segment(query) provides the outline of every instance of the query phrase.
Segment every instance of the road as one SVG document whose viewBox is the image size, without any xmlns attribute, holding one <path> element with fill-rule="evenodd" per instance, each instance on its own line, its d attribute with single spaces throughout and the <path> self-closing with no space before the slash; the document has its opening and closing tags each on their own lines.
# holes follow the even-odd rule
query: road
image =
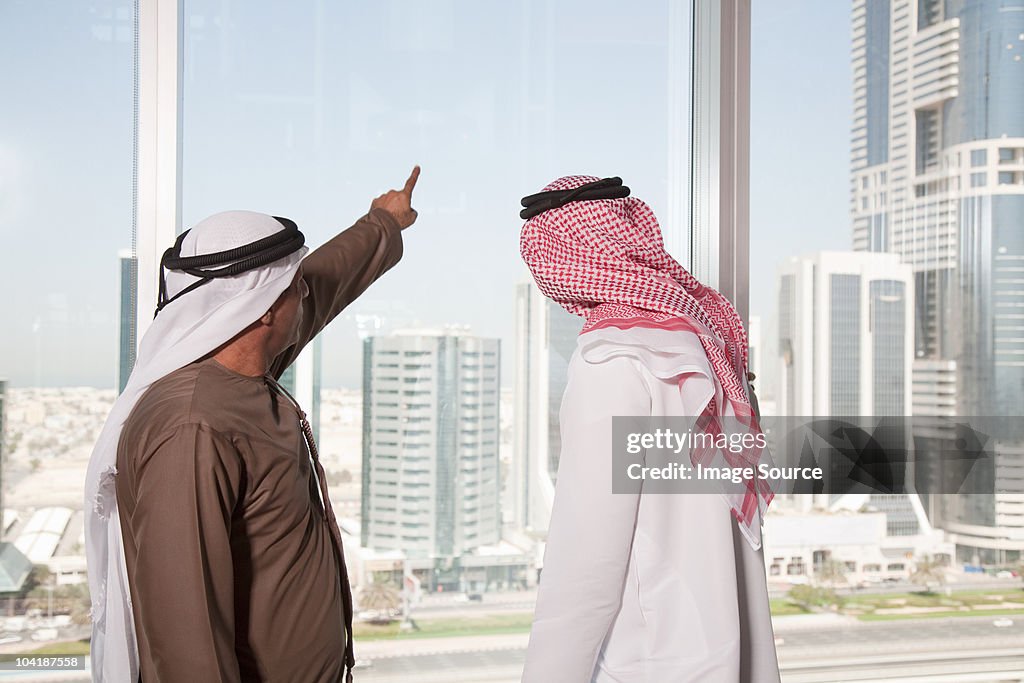
<svg viewBox="0 0 1024 683">
<path fill-rule="evenodd" d="M 961 617 L 877 622 L 861 622 L 850 619 L 827 627 L 821 620 L 776 619 L 777 646 L 783 683 L 828 683 L 844 681 L 911 681 L 925 683 L 978 683 L 1024 681 L 1024 619 L 1017 617 L 1011 627 L 995 627 L 992 617 Z M 483 637 L 461 640 L 467 651 L 458 651 L 459 644 L 453 639 L 365 643 L 357 652 L 372 665 L 358 670 L 360 683 L 396 683 L 415 680 L 419 683 L 518 683 L 522 671 L 527 635 Z"/>
<path fill-rule="evenodd" d="M 1015 616 L 1010 627 L 995 627 L 992 617 L 966 617 L 867 622 L 830 615 L 793 616 L 775 619 L 776 644 L 784 683 L 867 683 L 875 680 L 890 683 L 1024 683 L 1024 618 Z M 359 661 L 370 665 L 357 669 L 357 683 L 519 683 L 529 634 L 524 634 L 388 641 L 368 641 L 356 644 Z M 65 674 L 13 675 L 0 674 L 0 681 L 11 680 L 20 683 L 86 683 L 88 677 Z"/>
<path fill-rule="evenodd" d="M 1002 579 L 992 579 L 951 582 L 941 587 L 938 591 L 943 592 L 948 588 L 954 591 L 971 590 L 994 590 L 1019 591 L 1024 589 L 1024 583 L 1020 578 Z M 906 581 L 901 582 L 872 584 L 863 588 L 858 588 L 840 585 L 835 588 L 836 594 L 847 595 L 860 595 L 917 592 L 922 590 L 922 586 Z M 785 597 L 789 588 L 769 588 L 769 597 L 773 599 Z"/>
</svg>

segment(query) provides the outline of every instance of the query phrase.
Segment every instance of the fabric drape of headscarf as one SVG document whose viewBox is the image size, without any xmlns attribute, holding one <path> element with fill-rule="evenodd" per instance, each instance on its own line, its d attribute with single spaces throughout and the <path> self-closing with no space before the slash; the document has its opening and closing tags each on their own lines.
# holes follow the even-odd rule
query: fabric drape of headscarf
<svg viewBox="0 0 1024 683">
<path fill-rule="evenodd" d="M 746 389 L 748 345 L 745 329 L 735 307 L 718 291 L 701 283 L 666 252 L 658 221 L 648 205 L 634 196 L 624 198 L 575 201 L 532 217 L 522 226 L 520 252 L 542 293 L 570 312 L 587 319 L 580 333 L 613 327 L 626 330 L 635 327 L 692 332 L 698 336 L 723 397 L 722 406 L 711 400 L 694 427 L 715 436 L 724 432 L 723 417 L 728 417 L 751 435 L 761 434 Z M 748 479 L 741 494 L 725 496 L 748 541 L 756 548 L 760 547 L 760 521 L 774 495 L 766 479 Z M 691 462 L 708 466 L 714 457 L 723 457 L 734 466 L 755 467 L 769 455 L 756 446 L 737 454 L 723 448 L 720 454 L 711 449 L 691 451 Z M 558 178 L 542 190 L 569 190 L 600 179 L 595 177 L 575 175 Z"/>
<path fill-rule="evenodd" d="M 85 534 L 92 623 L 91 662 L 93 680 L 99 683 L 130 683 L 139 679 L 139 658 L 114 483 L 117 449 L 122 427 L 138 400 L 154 382 L 212 352 L 262 316 L 290 285 L 309 247 L 302 246 L 299 250 L 270 264 L 230 277 L 214 279 L 166 305 L 147 330 L 140 344 L 136 363 L 125 388 L 113 406 L 90 458 L 85 483 Z M 273 216 L 247 211 L 227 211 L 212 216 L 195 225 L 182 241 L 181 256 L 187 257 L 229 250 L 275 234 L 284 228 Z M 172 297 L 200 278 L 183 272 L 167 271 L 167 294 Z"/>
</svg>

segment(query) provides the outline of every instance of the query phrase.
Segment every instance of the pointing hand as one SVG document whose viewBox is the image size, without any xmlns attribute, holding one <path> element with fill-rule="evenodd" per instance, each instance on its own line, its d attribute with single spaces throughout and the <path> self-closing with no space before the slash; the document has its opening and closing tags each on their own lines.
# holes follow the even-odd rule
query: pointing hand
<svg viewBox="0 0 1024 683">
<path fill-rule="evenodd" d="M 411 195 L 420 174 L 420 168 L 417 164 L 401 190 L 391 190 L 374 199 L 371 205 L 371 209 L 382 208 L 392 215 L 398 222 L 403 230 L 414 223 L 418 215 L 416 210 L 411 208 Z"/>
</svg>

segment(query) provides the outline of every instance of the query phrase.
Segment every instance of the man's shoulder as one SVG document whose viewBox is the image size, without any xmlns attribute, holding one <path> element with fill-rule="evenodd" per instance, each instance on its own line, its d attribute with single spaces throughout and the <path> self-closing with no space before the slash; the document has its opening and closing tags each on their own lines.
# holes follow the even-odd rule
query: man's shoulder
<svg viewBox="0 0 1024 683">
<path fill-rule="evenodd" d="M 224 392 L 219 376 L 202 363 L 192 363 L 174 371 L 153 383 L 140 398 L 124 424 L 124 436 L 136 443 L 150 439 L 175 428 L 190 425 L 203 425 L 218 432 L 223 425 L 218 424 L 217 415 L 225 409 Z"/>
</svg>

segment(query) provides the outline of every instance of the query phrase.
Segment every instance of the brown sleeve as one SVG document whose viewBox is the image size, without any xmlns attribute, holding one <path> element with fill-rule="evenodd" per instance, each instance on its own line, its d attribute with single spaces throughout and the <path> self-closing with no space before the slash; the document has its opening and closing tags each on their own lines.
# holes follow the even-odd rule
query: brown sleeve
<svg viewBox="0 0 1024 683">
<path fill-rule="evenodd" d="M 233 565 L 230 538 L 233 512 L 239 497 L 243 461 L 228 438 L 203 425 L 185 423 L 169 432 L 156 449 L 149 451 L 135 467 L 137 504 L 128 523 L 137 548 L 137 558 L 131 579 L 143 672 L 155 674 L 157 680 L 239 682 L 240 676 L 235 646 Z"/>
<path fill-rule="evenodd" d="M 277 379 L 297 357 L 302 349 L 332 320 L 375 281 L 401 259 L 403 246 L 400 224 L 386 211 L 377 207 L 303 259 L 303 276 L 310 292 L 303 302 L 303 313 L 298 342 L 284 350 L 272 363 L 270 373 Z"/>
</svg>

